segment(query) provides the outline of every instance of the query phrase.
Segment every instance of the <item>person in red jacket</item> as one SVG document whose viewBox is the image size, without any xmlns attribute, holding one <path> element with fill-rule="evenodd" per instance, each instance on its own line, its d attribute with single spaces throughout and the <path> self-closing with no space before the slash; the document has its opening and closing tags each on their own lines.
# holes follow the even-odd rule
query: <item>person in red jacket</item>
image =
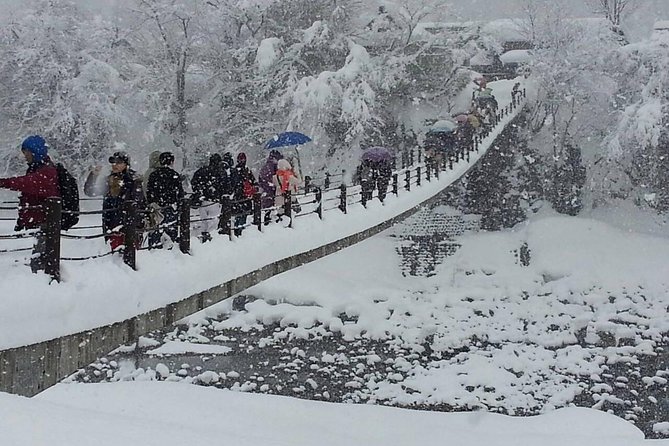
<svg viewBox="0 0 669 446">
<path fill-rule="evenodd" d="M 44 139 L 38 135 L 28 136 L 23 142 L 21 149 L 28 165 L 26 174 L 22 176 L 0 179 L 0 187 L 20 192 L 18 215 L 15 230 L 34 229 L 40 228 L 45 222 L 45 212 L 44 205 L 48 197 L 60 197 L 57 170 L 47 155 L 48 147 Z M 45 241 L 42 234 L 38 232 L 31 262 L 33 272 L 44 268 L 40 257 L 43 251 Z"/>
</svg>

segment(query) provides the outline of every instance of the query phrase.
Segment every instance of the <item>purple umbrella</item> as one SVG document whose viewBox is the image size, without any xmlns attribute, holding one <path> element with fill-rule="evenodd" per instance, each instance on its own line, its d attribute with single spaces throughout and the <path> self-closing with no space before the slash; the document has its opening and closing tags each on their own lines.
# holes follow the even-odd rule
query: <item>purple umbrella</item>
<svg viewBox="0 0 669 446">
<path fill-rule="evenodd" d="M 361 159 L 375 162 L 384 161 L 391 161 L 393 157 L 392 153 L 387 148 L 378 146 L 367 148 L 362 155 Z"/>
</svg>

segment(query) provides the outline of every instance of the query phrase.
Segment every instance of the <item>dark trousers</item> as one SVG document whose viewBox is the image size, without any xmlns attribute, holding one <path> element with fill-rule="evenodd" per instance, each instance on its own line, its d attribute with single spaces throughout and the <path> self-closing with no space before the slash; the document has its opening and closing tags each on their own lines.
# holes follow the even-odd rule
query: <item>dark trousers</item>
<svg viewBox="0 0 669 446">
<path fill-rule="evenodd" d="M 171 240 L 176 243 L 178 240 L 178 215 L 176 210 L 172 205 L 162 209 L 163 219 L 160 225 L 160 228 L 150 233 L 148 238 L 149 240 L 149 248 L 156 248 L 161 247 L 161 241 L 163 233 L 168 235 Z"/>
<path fill-rule="evenodd" d="M 46 238 L 42 230 L 35 234 L 35 241 L 32 252 L 32 255 L 30 259 L 30 265 L 32 273 L 36 273 L 39 271 L 44 271 L 46 266 L 45 249 L 46 251 Z"/>
<path fill-rule="evenodd" d="M 234 227 L 235 225 L 234 232 L 235 236 L 240 236 L 246 224 L 247 219 L 247 215 L 245 214 L 240 214 L 242 215 L 237 215 L 235 218 Z"/>
</svg>

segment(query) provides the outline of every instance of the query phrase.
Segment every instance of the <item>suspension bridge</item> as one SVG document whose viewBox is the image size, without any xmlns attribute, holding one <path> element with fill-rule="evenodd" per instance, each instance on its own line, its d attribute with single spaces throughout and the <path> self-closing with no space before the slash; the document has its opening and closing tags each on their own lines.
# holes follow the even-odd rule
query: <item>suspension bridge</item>
<svg viewBox="0 0 669 446">
<path fill-rule="evenodd" d="M 190 245 L 190 226 L 197 223 L 187 210 L 181 224 L 189 237 L 180 241 L 181 250 L 192 254 L 162 250 L 134 253 L 132 258 L 122 258 L 102 252 L 88 256 L 73 256 L 66 253 L 76 243 L 88 243 L 98 235 L 71 236 L 78 228 L 60 234 L 58 256 L 60 283 L 51 283 L 46 275 L 31 276 L 29 269 L 15 262 L 6 267 L 12 271 L 0 284 L 1 295 L 14 297 L 0 303 L 0 391 L 32 396 L 47 388 L 120 345 L 135 342 L 142 334 L 173 325 L 179 320 L 232 296 L 273 276 L 326 256 L 370 237 L 405 219 L 436 198 L 440 192 L 464 176 L 496 144 L 501 133 L 517 117 L 525 100 L 524 95 L 498 95 L 499 108 L 492 124 L 474 138 L 470 144 L 439 163 L 427 163 L 418 152 L 393 174 L 390 192 L 382 206 L 377 200 L 363 204 L 360 186 L 348 186 L 344 183 L 308 188 L 297 196 L 302 208 L 283 224 L 262 225 L 258 208 L 254 207 L 253 228 L 247 228 L 241 237 L 221 237 L 213 243 Z M 21 253 L 12 236 L 2 236 L 0 242 L 8 242 L 5 254 Z M 84 224 L 80 228 L 95 230 L 92 226 Z"/>
</svg>

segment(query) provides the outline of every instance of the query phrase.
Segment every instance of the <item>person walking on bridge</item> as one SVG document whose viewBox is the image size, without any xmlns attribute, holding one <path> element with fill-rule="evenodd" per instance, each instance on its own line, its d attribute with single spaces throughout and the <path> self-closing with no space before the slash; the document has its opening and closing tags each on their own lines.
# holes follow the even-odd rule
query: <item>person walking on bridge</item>
<svg viewBox="0 0 669 446">
<path fill-rule="evenodd" d="M 36 229 L 41 228 L 46 222 L 46 215 L 44 207 L 47 198 L 61 196 L 58 184 L 58 175 L 57 170 L 47 155 L 48 147 L 44 139 L 38 135 L 26 137 L 21 146 L 21 150 L 28 165 L 26 175 L 10 178 L 0 179 L 0 187 L 20 192 L 18 214 L 15 230 Z M 41 231 L 36 234 L 36 240 L 30 262 L 31 269 L 34 273 L 45 268 L 42 255 L 44 251 L 46 242 L 43 232 Z"/>
<path fill-rule="evenodd" d="M 200 221 L 200 241 L 204 243 L 211 240 L 211 231 L 216 227 L 218 223 L 217 219 L 221 213 L 221 200 L 227 189 L 228 178 L 223 164 L 223 160 L 220 154 L 215 153 L 210 156 L 208 165 L 203 166 L 196 170 L 193 176 L 191 183 L 193 189 L 192 200 L 192 205 L 199 209 Z"/>
<path fill-rule="evenodd" d="M 106 239 L 109 242 L 112 252 L 125 244 L 125 237 L 123 228 L 124 222 L 123 204 L 127 201 L 135 201 L 140 210 L 144 205 L 144 195 L 142 187 L 142 179 L 134 170 L 130 169 L 130 158 L 128 154 L 122 151 L 116 151 L 108 160 L 111 166 L 111 173 L 105 177 L 101 176 L 102 166 L 95 166 L 88 175 L 84 187 L 84 192 L 88 197 L 103 196 L 102 228 Z M 138 226 L 142 222 L 137 221 Z"/>
<path fill-rule="evenodd" d="M 298 177 L 295 174 L 290 163 L 285 159 L 280 159 L 277 163 L 277 170 L 273 180 L 276 193 L 275 200 L 275 204 L 278 220 L 280 221 L 282 216 L 285 212 L 285 199 L 288 192 L 291 194 L 291 204 L 297 202 L 295 195 L 297 194 L 300 181 Z"/>
<path fill-rule="evenodd" d="M 162 247 L 162 235 L 166 234 L 173 243 L 177 242 L 178 232 L 178 214 L 177 210 L 179 203 L 185 195 L 180 174 L 173 169 L 175 158 L 171 152 L 162 152 L 159 157 L 160 167 L 151 173 L 148 181 L 147 194 L 147 200 L 150 206 L 156 207 L 160 209 L 163 216 L 159 229 L 149 234 L 149 248 Z"/>
<path fill-rule="evenodd" d="M 258 184 L 261 190 L 262 195 L 261 202 L 261 207 L 264 209 L 270 208 L 275 205 L 276 189 L 274 180 L 277 170 L 278 161 L 283 158 L 282 154 L 276 150 L 271 150 L 266 162 L 261 168 L 258 175 Z M 271 210 L 265 212 L 265 224 L 269 224 L 269 217 L 271 213 Z"/>
<path fill-rule="evenodd" d="M 256 181 L 253 174 L 246 164 L 247 158 L 245 152 L 240 152 L 237 156 L 237 163 L 232 171 L 230 179 L 232 194 L 233 206 L 232 210 L 235 215 L 235 223 L 234 232 L 235 236 L 240 236 L 246 224 L 248 214 L 252 211 L 253 204 L 252 201 L 253 196 L 256 192 Z"/>
</svg>

